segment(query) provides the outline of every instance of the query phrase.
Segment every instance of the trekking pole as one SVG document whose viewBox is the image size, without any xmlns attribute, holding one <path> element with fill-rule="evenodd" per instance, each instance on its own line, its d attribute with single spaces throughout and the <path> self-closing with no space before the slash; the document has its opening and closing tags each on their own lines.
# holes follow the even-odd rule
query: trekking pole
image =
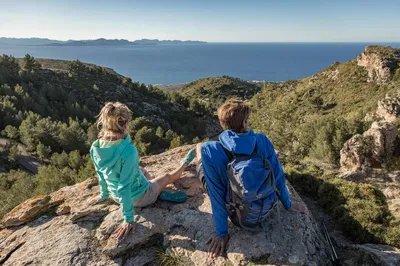
<svg viewBox="0 0 400 266">
<path fill-rule="evenodd" d="M 334 247 L 331 239 L 325 224 L 326 223 L 322 222 L 324 234 L 327 241 L 329 245 L 331 253 L 331 260 L 334 266 L 335 265 L 341 265 L 335 249 Z"/>
</svg>

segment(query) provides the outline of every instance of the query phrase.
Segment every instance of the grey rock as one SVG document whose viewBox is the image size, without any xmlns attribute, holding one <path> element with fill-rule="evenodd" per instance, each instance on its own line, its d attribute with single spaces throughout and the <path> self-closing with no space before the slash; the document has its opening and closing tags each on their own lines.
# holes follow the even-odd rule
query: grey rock
<svg viewBox="0 0 400 266">
<path fill-rule="evenodd" d="M 51 194 L 52 205 L 63 204 L 62 208 L 68 206 L 68 212 L 61 211 L 50 216 L 42 216 L 21 226 L 0 229 L 0 263 L 7 265 L 127 265 L 157 265 L 164 259 L 177 265 L 245 265 L 249 264 L 260 265 L 274 264 L 281 265 L 326 265 L 327 259 L 324 240 L 314 220 L 306 215 L 287 211 L 279 203 L 264 225 L 264 231 L 257 233 L 244 231 L 229 223 L 230 236 L 226 256 L 213 259 L 208 258 L 206 241 L 215 230 L 209 197 L 202 192 L 200 181 L 195 176 L 195 169 L 191 166 L 178 183 L 167 189 L 187 191 L 190 196 L 185 203 L 176 204 L 160 201 L 149 207 L 135 210 L 136 232 L 125 239 L 120 241 L 110 237 L 111 233 L 123 220 L 119 206 L 111 201 L 93 206 L 88 206 L 88 200 L 98 194 L 98 187 L 90 180 L 61 190 Z M 180 160 L 192 146 L 184 146 L 159 155 L 142 158 L 142 164 L 152 174 L 156 176 L 162 175 L 178 166 Z M 293 198 L 298 201 L 303 202 L 292 187 L 288 185 Z M 26 211 L 29 212 L 29 206 L 25 205 Z"/>
<path fill-rule="evenodd" d="M 389 246 L 383 245 L 367 244 L 363 244 L 365 245 L 357 245 L 357 249 L 358 248 L 365 253 L 371 256 L 372 259 L 375 264 L 375 265 L 388 266 L 396 266 L 400 265 L 400 250 Z"/>
<path fill-rule="evenodd" d="M 128 259 L 124 265 L 125 266 L 131 266 L 148 265 L 152 264 L 156 265 L 158 257 L 159 252 L 160 252 L 157 248 L 153 247 L 152 247 L 148 249 L 145 249 L 138 255 L 132 258 Z"/>
</svg>

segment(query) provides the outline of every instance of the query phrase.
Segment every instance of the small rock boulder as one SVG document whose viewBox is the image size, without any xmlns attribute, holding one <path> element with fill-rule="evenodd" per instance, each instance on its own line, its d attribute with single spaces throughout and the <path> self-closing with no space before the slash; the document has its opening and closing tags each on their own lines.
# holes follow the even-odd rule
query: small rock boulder
<svg viewBox="0 0 400 266">
<path fill-rule="evenodd" d="M 358 134 L 349 139 L 344 145 L 344 146 L 340 152 L 340 162 L 342 171 L 357 171 L 363 168 L 363 167 L 378 166 L 382 163 L 385 158 L 393 154 L 396 138 L 397 138 L 398 130 L 393 124 L 385 122 L 374 122 L 369 130 L 365 131 L 362 135 Z"/>
<path fill-rule="evenodd" d="M 400 94 L 397 95 L 392 97 L 391 97 L 387 95 L 384 99 L 378 102 L 378 107 L 376 113 L 377 116 L 388 122 L 394 122 L 400 115 Z"/>
<path fill-rule="evenodd" d="M 341 168 L 351 172 L 356 171 L 361 169 L 363 165 L 369 165 L 369 162 L 366 156 L 364 149 L 364 139 L 362 135 L 358 134 L 352 137 L 347 141 L 345 143 L 343 147 L 340 152 L 340 162 Z"/>
<path fill-rule="evenodd" d="M 5 215 L 0 222 L 2 226 L 7 227 L 19 226 L 33 220 L 35 218 L 41 213 L 47 211 L 51 207 L 50 202 L 51 198 L 49 195 L 43 196 L 41 195 L 27 200 L 19 205 L 10 212 Z"/>
<path fill-rule="evenodd" d="M 369 256 L 374 265 L 389 266 L 395 266 L 400 265 L 400 250 L 396 248 L 390 246 L 373 244 L 366 244 L 362 245 L 356 245 L 357 248 L 364 253 L 364 254 Z"/>
<path fill-rule="evenodd" d="M 394 150 L 395 141 L 397 137 L 398 133 L 398 129 L 394 125 L 390 123 L 380 122 L 374 122 L 369 130 L 363 133 L 364 138 L 369 136 L 372 137 L 373 144 L 372 147 L 372 158 L 381 163 L 384 158 L 392 155 Z"/>
</svg>

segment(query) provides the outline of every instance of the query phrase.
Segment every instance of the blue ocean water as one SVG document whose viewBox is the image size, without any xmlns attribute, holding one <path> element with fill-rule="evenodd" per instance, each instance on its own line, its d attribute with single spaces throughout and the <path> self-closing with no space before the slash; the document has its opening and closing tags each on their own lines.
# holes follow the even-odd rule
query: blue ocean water
<svg viewBox="0 0 400 266">
<path fill-rule="evenodd" d="M 37 58 L 48 58 L 73 60 L 77 59 L 81 61 L 109 67 L 123 75 L 147 84 L 175 84 L 189 82 L 205 77 L 227 75 L 249 80 L 284 81 L 306 77 L 312 75 L 335 62 L 343 62 L 356 58 L 370 43 L 208 43 L 206 44 L 142 46 L 82 47 L 24 46 L 12 46 L 0 45 L 0 54 L 12 55 L 16 57 L 22 57 L 28 53 Z M 379 43 L 396 47 L 400 47 L 400 43 Z"/>
</svg>

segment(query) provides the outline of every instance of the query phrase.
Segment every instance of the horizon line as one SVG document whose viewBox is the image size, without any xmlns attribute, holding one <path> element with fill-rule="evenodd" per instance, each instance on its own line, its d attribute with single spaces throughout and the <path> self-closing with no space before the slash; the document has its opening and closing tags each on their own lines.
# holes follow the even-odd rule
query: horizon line
<svg viewBox="0 0 400 266">
<path fill-rule="evenodd" d="M 192 40 L 172 39 L 144 38 L 132 40 L 121 38 L 120 39 L 116 38 L 108 38 L 102 37 L 90 39 L 67 39 L 69 40 L 61 39 L 54 39 L 46 37 L 8 37 L 2 36 L 0 38 L 17 39 L 46 39 L 52 41 L 61 41 L 65 42 L 72 41 L 90 41 L 102 39 L 109 40 L 126 40 L 132 42 L 139 40 L 148 40 L 171 41 L 194 41 L 212 43 L 400 43 L 400 40 L 382 41 L 366 41 L 362 40 L 358 41 L 347 41 L 343 40 L 335 41 L 287 41 L 280 40 L 266 41 L 214 41 L 196 40 Z"/>
</svg>

